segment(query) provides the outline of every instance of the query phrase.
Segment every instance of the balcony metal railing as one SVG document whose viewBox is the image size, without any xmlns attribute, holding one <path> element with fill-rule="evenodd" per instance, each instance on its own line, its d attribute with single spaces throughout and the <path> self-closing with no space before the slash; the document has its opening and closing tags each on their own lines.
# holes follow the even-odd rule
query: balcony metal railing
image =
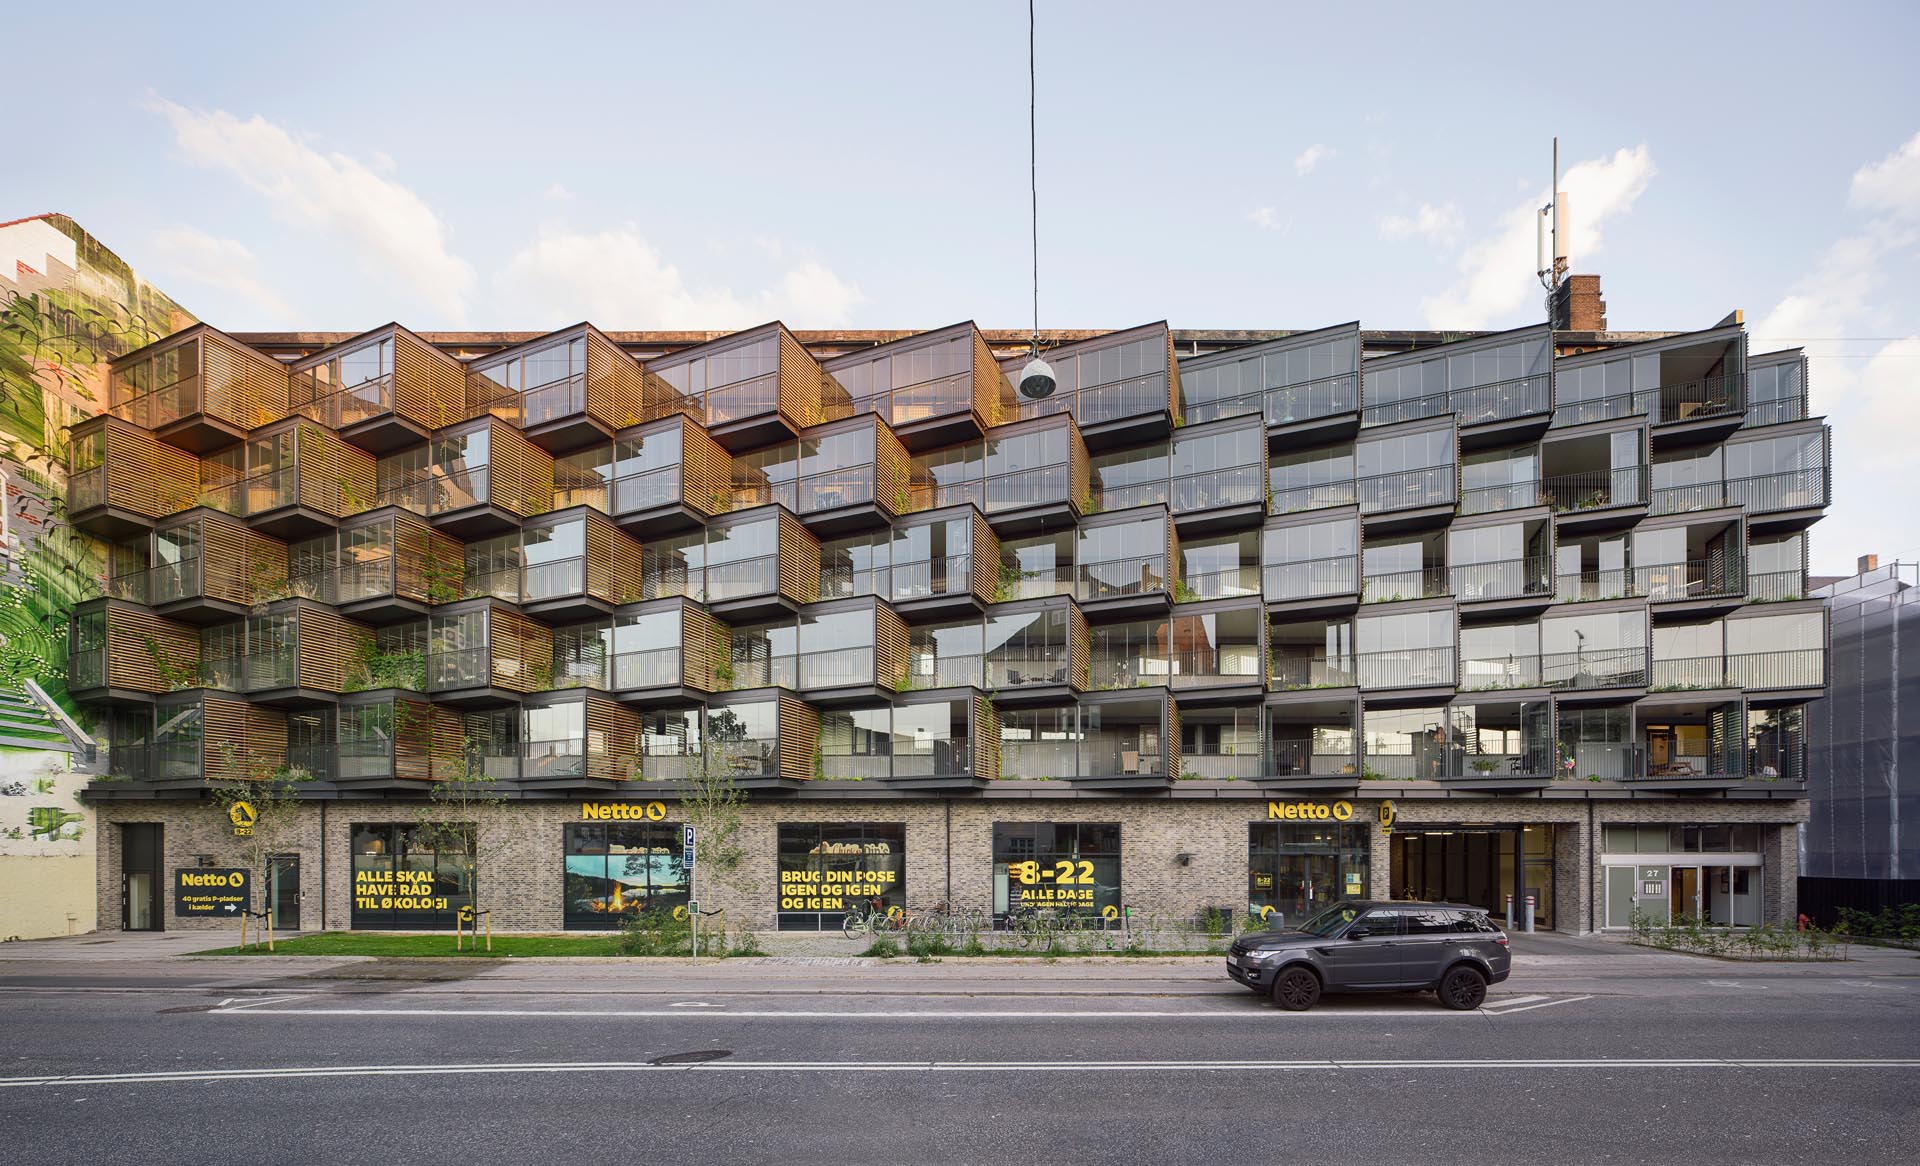
<svg viewBox="0 0 1920 1166">
<path fill-rule="evenodd" d="M 1541 505 L 1540 484 L 1536 479 L 1522 482 L 1506 483 L 1494 486 L 1465 488 L 1460 493 L 1459 512 L 1462 516 L 1509 511 Z"/>
<path fill-rule="evenodd" d="M 1358 758 L 1351 752 L 1338 754 L 1316 753 L 1314 749 L 1316 742 L 1313 738 L 1292 738 L 1272 737 L 1267 744 L 1266 773 L 1281 777 L 1317 774 L 1325 775 L 1358 773 Z"/>
<path fill-rule="evenodd" d="M 614 478 L 612 483 L 614 514 L 624 514 L 657 507 L 678 504 L 684 500 L 683 468 L 675 465 Z M 714 509 L 725 509 L 724 505 Z"/>
<path fill-rule="evenodd" d="M 1363 425 L 1372 426 L 1454 413 L 1462 426 L 1487 423 L 1548 412 L 1551 380 L 1545 373 L 1510 380 L 1437 392 L 1390 402 L 1367 402 L 1363 415 Z"/>
<path fill-rule="evenodd" d="M 1061 463 L 1001 474 L 976 484 L 984 498 L 985 510 L 990 513 L 1032 505 L 1069 500 L 1071 473 L 1069 465 Z"/>
<path fill-rule="evenodd" d="M 1065 645 L 1050 649 L 996 649 L 985 654 L 983 658 L 985 686 L 996 689 L 1036 684 L 1069 684 L 1071 666 L 1069 649 Z"/>
<path fill-rule="evenodd" d="M 224 656 L 202 656 L 191 687 L 195 687 L 234 692 L 246 691 L 245 654 Z"/>
<path fill-rule="evenodd" d="M 135 570 L 111 576 L 106 581 L 104 592 L 108 597 L 144 604 L 149 602 L 149 587 L 152 570 L 148 568 Z"/>
<path fill-rule="evenodd" d="M 776 412 L 779 403 L 778 370 L 728 385 L 706 389 L 703 399 L 707 425 L 714 426 Z"/>
<path fill-rule="evenodd" d="M 1729 687 L 1727 662 L 1724 656 L 1654 659 L 1649 690 L 1662 691 L 1701 689 L 1717 689 Z"/>
<path fill-rule="evenodd" d="M 586 557 L 570 557 L 546 562 L 525 563 L 522 567 L 521 602 L 532 602 L 583 595 L 586 591 L 587 561 Z"/>
<path fill-rule="evenodd" d="M 1083 603 L 1167 590 L 1166 563 L 1164 554 L 1080 562 L 1076 567 L 1075 597 Z"/>
<path fill-rule="evenodd" d="M 368 780 L 392 777 L 395 769 L 394 744 L 390 739 L 347 739 L 338 741 L 334 747 L 339 780 Z"/>
<path fill-rule="evenodd" d="M 942 656 L 916 651 L 911 655 L 906 687 L 910 689 L 920 689 L 967 686 L 981 688 L 988 687 L 983 658 L 977 654 Z"/>
<path fill-rule="evenodd" d="M 1074 570 L 1070 564 L 1059 564 L 1053 567 L 1025 570 L 1011 569 L 1004 563 L 995 587 L 994 602 L 1007 602 L 1015 600 L 1074 594 Z"/>
<path fill-rule="evenodd" d="M 1747 774 L 1760 779 L 1777 778 L 1792 781 L 1805 780 L 1805 755 L 1803 745 L 1797 741 L 1776 742 L 1749 747 L 1747 751 Z"/>
<path fill-rule="evenodd" d="M 201 378 L 196 375 L 110 405 L 108 414 L 149 430 L 158 429 L 201 411 Z"/>
<path fill-rule="evenodd" d="M 1165 372 L 1157 372 L 1140 377 L 1108 384 L 1083 388 L 1073 395 L 1072 410 L 1078 423 L 1085 427 L 1165 410 L 1170 406 Z"/>
<path fill-rule="evenodd" d="M 915 385 L 884 390 L 854 401 L 854 411 L 875 413 L 896 427 L 964 411 L 972 406 L 973 370 L 967 369 L 938 379 Z"/>
<path fill-rule="evenodd" d="M 769 687 L 798 688 L 798 656 L 790 653 L 781 655 L 750 658 L 735 657 L 730 662 L 734 677 L 731 687 L 738 689 Z"/>
<path fill-rule="evenodd" d="M 876 467 L 870 464 L 842 468 L 800 477 L 791 486 L 794 510 L 804 514 L 845 506 L 876 501 L 875 492 Z M 880 499 L 884 504 L 893 505 L 895 499 Z M 907 500 L 902 499 L 903 509 Z"/>
<path fill-rule="evenodd" d="M 1543 654 L 1541 658 L 1542 677 L 1546 686 L 1558 689 L 1575 690 L 1644 686 L 1647 682 L 1647 650 L 1643 647 L 1595 649 L 1565 653 Z"/>
<path fill-rule="evenodd" d="M 1455 466 L 1450 465 L 1427 467 L 1359 478 L 1356 482 L 1359 505 L 1363 514 L 1440 505 L 1452 506 L 1456 503 Z"/>
<path fill-rule="evenodd" d="M 803 690 L 874 684 L 875 680 L 875 648 L 870 644 L 856 647 L 801 653 L 798 657 L 799 687 Z"/>
<path fill-rule="evenodd" d="M 1360 586 L 1359 557 L 1355 555 L 1341 555 L 1312 560 L 1265 564 L 1262 569 L 1264 597 L 1269 602 L 1282 602 L 1292 600 L 1358 593 Z"/>
<path fill-rule="evenodd" d="M 606 690 L 610 685 L 612 661 L 596 643 L 591 650 L 576 653 L 556 650 L 551 663 L 550 678 L 543 688 L 548 690 L 583 689 Z"/>
<path fill-rule="evenodd" d="M 841 563 L 823 564 L 820 586 L 821 600 L 857 597 L 872 595 L 885 598 L 890 596 L 892 568 L 884 566 L 856 567 Z M 930 567 L 930 564 L 922 563 L 916 566 Z"/>
<path fill-rule="evenodd" d="M 1108 690 L 1167 685 L 1169 678 L 1169 664 L 1166 656 L 1122 648 L 1117 650 L 1103 651 L 1095 648 L 1091 654 L 1089 674 L 1091 687 L 1096 690 Z"/>
<path fill-rule="evenodd" d="M 1782 397 L 1750 402 L 1746 410 L 1743 426 L 1749 428 L 1801 420 L 1808 416 L 1808 398 L 1803 392 Z"/>
<path fill-rule="evenodd" d="M 1802 599 L 1808 594 L 1805 572 L 1801 570 L 1749 573 L 1747 580 L 1747 595 L 1752 602 L 1778 602 Z"/>
<path fill-rule="evenodd" d="M 737 777 L 766 776 L 777 776 L 779 772 L 779 745 L 777 736 L 765 738 L 716 738 L 714 744 L 720 755 L 722 765 Z"/>
<path fill-rule="evenodd" d="M 779 589 L 779 554 L 708 564 L 704 570 L 703 594 L 706 601 L 713 602 L 774 593 Z"/>
<path fill-rule="evenodd" d="M 1095 512 L 1106 512 L 1139 506 L 1167 504 L 1170 484 L 1163 478 L 1107 488 L 1095 486 L 1093 497 Z"/>
<path fill-rule="evenodd" d="M 524 569 L 518 565 L 509 565 L 487 570 L 466 570 L 460 595 L 464 599 L 490 597 L 513 603 L 521 602 L 524 591 Z"/>
<path fill-rule="evenodd" d="M 942 556 L 937 559 L 895 563 L 889 568 L 876 569 L 884 577 L 879 580 L 882 589 L 871 593 L 889 596 L 897 602 L 943 595 L 968 593 L 972 588 L 971 558 L 968 554 Z M 826 591 L 825 573 L 823 572 L 822 593 Z"/>
<path fill-rule="evenodd" d="M 1743 595 L 1746 578 L 1743 563 L 1737 555 L 1718 559 L 1696 560 L 1664 564 L 1638 565 L 1634 568 L 1634 593 L 1657 603 L 1706 598 L 1733 597 Z"/>
<path fill-rule="evenodd" d="M 1269 687 L 1277 691 L 1292 691 L 1322 688 L 1352 687 L 1358 682 L 1354 658 L 1350 656 L 1318 657 L 1277 650 L 1269 654 Z"/>
<path fill-rule="evenodd" d="M 523 779 L 584 777 L 587 752 L 587 743 L 585 738 L 569 738 L 523 742 L 521 750 Z"/>
<path fill-rule="evenodd" d="M 679 647 L 617 653 L 610 658 L 611 687 L 618 690 L 637 689 L 680 685 L 685 675 L 683 649 Z"/>
<path fill-rule="evenodd" d="M 1262 594 L 1260 567 L 1256 564 L 1246 564 L 1213 571 L 1187 573 L 1176 584 L 1176 601 L 1187 602 L 1221 598 L 1257 596 Z"/>
<path fill-rule="evenodd" d="M 429 692 L 435 692 L 487 686 L 492 685 L 492 668 L 491 649 L 485 646 L 462 649 L 431 649 L 427 655 L 427 688 Z"/>
<path fill-rule="evenodd" d="M 308 571 L 290 574 L 286 582 L 284 597 L 293 597 L 309 599 L 325 603 L 337 603 L 337 567 L 325 566 Z M 271 592 L 256 587 L 256 602 L 265 601 L 276 597 Z"/>
<path fill-rule="evenodd" d="M 337 748 L 333 743 L 310 743 L 306 744 L 290 744 L 287 753 L 287 767 L 290 772 L 304 773 L 321 780 L 330 780 L 336 776 Z"/>
<path fill-rule="evenodd" d="M 396 592 L 395 557 L 391 552 L 383 552 L 371 557 L 342 563 L 336 570 L 334 587 L 336 602 L 347 603 L 392 595 Z"/>
<path fill-rule="evenodd" d="M 1770 651 L 1728 655 L 1727 660 L 1727 674 L 1730 685 L 1749 690 L 1822 687 L 1826 684 L 1826 653 L 1823 648 Z"/>
<path fill-rule="evenodd" d="M 587 506 L 605 513 L 613 513 L 609 508 L 612 485 L 610 481 L 589 472 L 577 476 L 563 477 L 556 474 L 551 500 L 551 510 L 558 510 L 578 506 Z"/>
<path fill-rule="evenodd" d="M 1271 489 L 1268 499 L 1268 508 L 1270 514 L 1286 514 L 1325 508 L 1353 505 L 1359 500 L 1356 479 L 1295 487 Z"/>
<path fill-rule="evenodd" d="M 1651 391 L 1628 392 L 1576 401 L 1563 400 L 1559 402 L 1554 410 L 1550 427 L 1559 428 L 1638 415 L 1648 412 L 1654 398 Z"/>
<path fill-rule="evenodd" d="M 1252 464 L 1173 478 L 1171 485 L 1171 508 L 1177 514 L 1219 507 L 1238 506 L 1261 502 L 1264 494 L 1266 472 L 1262 466 Z"/>
<path fill-rule="evenodd" d="M 1649 391 L 1657 398 L 1658 410 L 1652 418 L 1657 423 L 1702 420 L 1715 417 L 1743 415 L 1746 407 L 1744 398 L 1745 376 L 1739 373 L 1723 373 L 1698 380 L 1664 385 Z"/>
<path fill-rule="evenodd" d="M 1183 752 L 1180 759 L 1181 769 L 1180 777 L 1184 779 L 1203 780 L 1250 780 L 1262 776 L 1262 759 L 1258 750 L 1245 753 Z"/>
<path fill-rule="evenodd" d="M 1827 467 L 1810 468 L 1728 480 L 1726 484 L 1728 498 L 1732 504 L 1743 506 L 1751 513 L 1807 508 L 1827 505 Z"/>
<path fill-rule="evenodd" d="M 522 393 L 523 426 L 530 428 L 542 424 L 584 414 L 586 409 L 585 376 L 583 371 L 562 379 L 525 389 Z"/>
<path fill-rule="evenodd" d="M 1265 680 L 1260 667 L 1260 648 L 1257 642 L 1236 642 L 1228 641 L 1213 647 L 1171 652 L 1168 657 L 1169 682 L 1174 689 L 1242 685 L 1264 686 Z"/>
<path fill-rule="evenodd" d="M 1520 654 L 1489 658 L 1461 658 L 1460 663 L 1459 686 L 1462 691 L 1480 691 L 1540 687 L 1542 683 L 1541 660 L 1537 654 Z"/>
<path fill-rule="evenodd" d="M 1649 501 L 1650 511 L 1655 514 L 1684 513 L 1727 506 L 1726 484 L 1718 480 L 1678 485 L 1652 488 Z"/>
<path fill-rule="evenodd" d="M 250 652 L 241 658 L 243 691 L 253 692 L 297 686 L 300 682 L 298 654 L 293 646 L 269 650 Z"/>
<path fill-rule="evenodd" d="M 1183 418 L 1191 425 L 1241 415 L 1262 415 L 1268 426 L 1285 425 L 1358 410 L 1357 374 L 1349 372 L 1318 380 L 1254 390 L 1205 402 L 1184 402 Z"/>
<path fill-rule="evenodd" d="M 1392 401 L 1367 401 L 1363 407 L 1362 424 L 1368 427 L 1443 415 L 1449 412 L 1447 391 L 1443 390 L 1439 392 L 1407 397 Z"/>
<path fill-rule="evenodd" d="M 1453 594 L 1463 600 L 1489 600 L 1551 595 L 1553 588 L 1553 561 L 1550 555 L 1534 555 L 1518 559 L 1456 565 L 1449 569 Z"/>
<path fill-rule="evenodd" d="M 1361 585 L 1361 598 L 1364 603 L 1391 602 L 1444 596 L 1450 593 L 1451 580 L 1448 569 L 1444 565 L 1403 570 L 1363 573 Z"/>
<path fill-rule="evenodd" d="M 1645 486 L 1648 470 L 1645 465 L 1550 476 L 1541 480 L 1540 499 L 1557 514 L 1604 507 L 1642 504 L 1646 498 Z"/>
<path fill-rule="evenodd" d="M 1557 602 L 1564 603 L 1588 602 L 1624 598 L 1631 594 L 1631 575 L 1625 568 L 1558 572 L 1555 577 L 1555 597 Z"/>
<path fill-rule="evenodd" d="M 336 431 L 391 412 L 393 408 L 393 375 L 389 373 L 351 386 L 342 387 L 320 380 L 310 372 L 292 374 L 290 385 L 291 405 L 295 413 Z"/>
<path fill-rule="evenodd" d="M 159 564 L 147 570 L 145 588 L 149 603 L 156 605 L 202 596 L 203 591 L 202 559 L 197 553 L 183 557 L 176 562 Z"/>
<path fill-rule="evenodd" d="M 1379 689 L 1454 685 L 1455 650 L 1448 647 L 1357 653 L 1354 658 L 1360 687 L 1364 689 Z"/>
</svg>

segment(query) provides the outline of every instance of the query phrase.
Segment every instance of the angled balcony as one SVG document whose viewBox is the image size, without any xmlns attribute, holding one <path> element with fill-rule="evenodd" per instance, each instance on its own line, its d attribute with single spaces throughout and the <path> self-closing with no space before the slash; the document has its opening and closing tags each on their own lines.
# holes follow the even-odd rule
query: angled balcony
<svg viewBox="0 0 1920 1166">
<path fill-rule="evenodd" d="M 490 416 L 443 431 L 432 444 L 427 478 L 430 520 L 435 528 L 465 542 L 517 529 L 526 518 L 549 511 L 554 497 L 553 458 L 499 418 Z"/>
<path fill-rule="evenodd" d="M 333 346 L 295 363 L 290 370 L 290 410 L 338 434 L 344 442 L 379 456 L 427 441 L 433 430 L 465 420 L 465 367 L 456 358 L 394 323 Z"/>
<path fill-rule="evenodd" d="M 797 437 L 803 430 L 826 420 L 822 398 L 842 394 L 807 349 L 780 324 L 773 323 L 656 358 L 645 365 L 647 381 L 642 421 L 681 413 L 703 422 L 709 434 L 725 448 L 738 453 Z"/>
<path fill-rule="evenodd" d="M 350 687 L 363 645 L 370 641 L 369 629 L 343 618 L 329 605 L 303 599 L 288 599 L 269 604 L 246 619 L 243 654 L 236 660 L 216 661 L 207 657 L 203 647 L 203 669 L 239 681 L 218 686 L 245 693 L 254 704 L 285 708 L 300 708 L 334 704 Z"/>
<path fill-rule="evenodd" d="M 702 427 L 684 415 L 675 415 L 623 432 L 615 447 L 612 489 L 612 514 L 623 529 L 643 539 L 695 528 L 734 507 L 732 457 L 725 448 L 708 436 Z"/>
<path fill-rule="evenodd" d="M 556 456 L 611 439 L 615 432 L 643 421 L 647 382 L 641 365 L 591 324 L 581 324 L 474 361 L 468 368 L 468 398 L 475 403 L 486 402 L 495 415 L 508 408 L 528 440 Z"/>
<path fill-rule="evenodd" d="M 460 745 L 465 730 L 459 713 L 452 709 L 390 692 L 370 692 L 342 697 L 335 714 L 336 734 L 333 743 L 322 756 L 330 754 L 335 784 L 362 793 L 380 789 L 422 791 L 426 783 L 460 771 L 465 760 Z"/>
<path fill-rule="evenodd" d="M 913 454 L 910 465 L 911 510 L 920 511 L 970 503 L 987 515 L 995 530 L 1004 538 L 1067 526 L 1094 508 L 1089 454 L 1070 415 L 1059 414 L 1043 416 L 997 428 L 982 441 Z"/>
<path fill-rule="evenodd" d="M 133 424 L 110 414 L 78 423 L 73 427 L 68 461 L 67 518 L 76 529 L 99 538 L 119 540 L 150 531 L 158 520 L 192 507 L 199 495 L 200 459 L 158 439 Z"/>
<path fill-rule="evenodd" d="M 1282 339 L 1181 360 L 1179 380 L 1183 418 L 1189 426 L 1237 416 L 1261 417 L 1266 427 L 1285 434 L 1287 443 L 1352 436 L 1360 424 L 1360 340 L 1358 323 L 1291 335 Z"/>
<path fill-rule="evenodd" d="M 1257 782 L 1264 788 L 1297 793 L 1352 793 L 1358 790 L 1361 779 L 1357 701 L 1351 698 L 1327 697 L 1268 706 L 1264 711 L 1266 726 L 1265 760 Z"/>
<path fill-rule="evenodd" d="M 1747 385 L 1747 408 L 1741 428 L 1750 429 L 1799 421 L 1809 417 L 1807 393 L 1807 359 L 1802 349 L 1784 351 L 1750 356 L 1748 360 Z"/>
<path fill-rule="evenodd" d="M 894 517 L 917 509 L 911 488 L 908 455 L 892 432 L 877 418 L 867 415 L 834 422 L 809 431 L 802 439 L 734 458 L 732 465 L 732 508 L 738 510 L 776 503 L 797 515 L 822 538 L 864 529 L 884 529 Z"/>
<path fill-rule="evenodd" d="M 346 443 L 337 434 L 301 418 L 252 435 L 246 443 L 246 475 L 203 491 L 201 504 L 245 517 L 252 527 L 276 538 L 291 541 L 334 529 L 341 518 L 369 509 L 376 493 L 375 459 L 364 450 Z"/>
<path fill-rule="evenodd" d="M 1451 577 L 1445 563 L 1447 542 L 1439 533 L 1404 538 L 1369 540 L 1362 550 L 1361 602 L 1369 604 L 1398 602 L 1443 597 L 1451 594 Z"/>
<path fill-rule="evenodd" d="M 589 791 L 632 778 L 641 767 L 641 721 L 638 712 L 595 692 L 539 696 L 522 707 L 520 783 L 545 790 L 579 789 Z"/>
<path fill-rule="evenodd" d="M 870 566 L 871 578 L 863 580 L 853 558 L 838 544 L 823 544 L 822 597 L 877 594 L 889 599 L 895 610 L 909 621 L 944 619 L 982 611 L 1000 598 L 1002 544 L 979 511 L 969 505 L 916 514 L 895 522 L 886 543 L 871 543 L 874 556 L 884 553 L 884 565 Z"/>
<path fill-rule="evenodd" d="M 988 430 L 1014 418 L 1017 406 L 1014 390 L 978 331 L 971 322 L 917 335 L 826 361 L 822 369 L 846 391 L 854 413 L 875 413 L 910 451 L 919 452 L 983 438 Z"/>
<path fill-rule="evenodd" d="M 1017 399 L 1018 416 L 1022 419 L 1065 413 L 1072 416 L 1090 449 L 1123 447 L 1170 436 L 1178 413 L 1178 370 L 1167 325 L 1163 322 L 1063 345 L 1042 354 L 1055 372 L 1056 392 L 1044 400 Z M 1001 363 L 1010 381 L 1029 358 L 1023 354 Z"/>
<path fill-rule="evenodd" d="M 1173 574 L 1178 562 L 1177 534 L 1164 508 L 1143 508 L 1101 516 L 1082 522 L 1077 531 L 1074 558 L 1076 600 L 1091 615 L 1108 618 L 1164 612 L 1172 604 Z"/>
<path fill-rule="evenodd" d="M 714 756 L 736 784 L 745 789 L 795 789 L 819 774 L 815 760 L 821 746 L 820 714 L 798 697 L 784 694 L 746 694 L 715 699 L 707 709 L 704 728 Z M 684 765 L 660 764 L 664 759 L 644 758 L 646 781 L 663 781 L 669 789 L 684 775 Z"/>
<path fill-rule="evenodd" d="M 255 781 L 287 765 L 287 715 L 280 710 L 256 706 L 244 698 L 216 692 L 181 692 L 160 699 L 154 710 L 154 729 L 149 774 L 156 782 L 198 785 L 207 782 Z"/>
<path fill-rule="evenodd" d="M 152 433 L 158 440 L 194 454 L 204 454 L 241 442 L 251 431 L 287 417 L 289 406 L 289 376 L 286 367 L 205 325 L 196 325 L 112 361 L 108 413 Z"/>
<path fill-rule="evenodd" d="M 1740 324 L 1729 325 L 1637 344 L 1618 346 L 1558 359 L 1555 363 L 1556 389 L 1555 428 L 1568 428 L 1643 416 L 1652 427 L 1651 443 L 1659 448 L 1721 440 L 1743 423 L 1746 412 L 1746 337 Z"/>
<path fill-rule="evenodd" d="M 112 599 L 96 599 L 76 605 L 69 627 L 67 690 L 75 701 L 102 704 L 149 704 L 160 694 L 196 686 L 200 668 L 200 641 L 197 629 L 156 615 L 145 607 Z"/>
<path fill-rule="evenodd" d="M 433 528 L 418 515 L 390 506 L 349 520 L 342 524 L 338 537 L 338 554 L 331 581 L 331 598 L 342 614 L 375 626 L 425 617 L 431 604 L 459 598 L 464 581 L 461 544 Z"/>
<path fill-rule="evenodd" d="M 727 629 L 697 604 L 678 598 L 635 605 L 614 616 L 606 686 L 616 698 L 642 709 L 688 706 L 726 688 L 732 678 L 727 649 Z"/>
<path fill-rule="evenodd" d="M 125 594 L 141 594 L 160 616 L 202 626 L 243 617 L 255 604 L 287 592 L 289 568 L 287 545 L 228 515 L 205 509 L 196 509 L 168 520 L 153 532 L 151 560 L 143 581 L 115 581 Z"/>
<path fill-rule="evenodd" d="M 1530 439 L 1546 429 L 1551 414 L 1552 331 L 1543 325 L 1435 346 L 1365 362 L 1363 425 L 1372 427 L 1453 414 L 1462 430 L 1462 442 L 1468 448 Z"/>
<path fill-rule="evenodd" d="M 1356 491 L 1359 507 L 1369 531 L 1392 531 L 1445 525 L 1456 513 L 1458 490 L 1455 428 L 1451 416 L 1368 430 L 1355 447 Z"/>
<path fill-rule="evenodd" d="M 610 613 L 617 606 L 642 600 L 643 565 L 641 545 L 599 512 L 580 507 L 530 520 L 520 533 L 520 578 L 514 592 L 524 611 L 550 621 L 577 620 Z"/>
<path fill-rule="evenodd" d="M 1202 426 L 1186 425 L 1171 440 L 1171 477 L 1168 494 L 1169 506 L 1182 533 L 1191 535 L 1258 526 L 1267 511 L 1268 475 L 1266 434 L 1256 419 L 1228 420 Z"/>
<path fill-rule="evenodd" d="M 551 630 L 495 599 L 478 599 L 439 607 L 430 618 L 426 658 L 427 690 L 435 702 L 461 707 L 483 708 L 517 703 L 527 694 L 543 690 L 550 680 L 553 643 Z"/>
</svg>

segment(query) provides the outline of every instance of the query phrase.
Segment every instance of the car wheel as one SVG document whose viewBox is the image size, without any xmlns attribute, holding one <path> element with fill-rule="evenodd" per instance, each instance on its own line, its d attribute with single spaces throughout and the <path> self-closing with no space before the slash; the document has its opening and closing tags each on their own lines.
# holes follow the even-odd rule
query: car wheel
<svg viewBox="0 0 1920 1166">
<path fill-rule="evenodd" d="M 1283 1010 L 1302 1011 L 1310 1009 L 1321 996 L 1321 984 L 1318 976 L 1307 967 L 1295 966 L 1281 971 L 1276 978 L 1271 992 L 1275 1004 Z"/>
<path fill-rule="evenodd" d="M 1473 1010 L 1478 1008 L 1486 998 L 1487 979 L 1477 968 L 1463 964 L 1450 969 L 1443 978 L 1438 989 L 1438 998 L 1443 1005 L 1453 1010 Z"/>
</svg>

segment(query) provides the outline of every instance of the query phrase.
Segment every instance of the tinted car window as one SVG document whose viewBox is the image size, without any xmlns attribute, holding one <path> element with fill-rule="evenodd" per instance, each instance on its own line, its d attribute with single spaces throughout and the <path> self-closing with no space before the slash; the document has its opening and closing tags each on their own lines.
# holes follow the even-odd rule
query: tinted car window
<svg viewBox="0 0 1920 1166">
<path fill-rule="evenodd" d="M 1440 910 L 1418 910 L 1408 909 L 1402 911 L 1405 933 L 1412 936 L 1446 934 L 1456 930 L 1457 913 Z"/>
<path fill-rule="evenodd" d="M 1498 930 L 1486 915 L 1475 912 L 1459 912 L 1453 927 L 1456 932 L 1471 933 L 1491 933 Z"/>
<path fill-rule="evenodd" d="M 1299 929 L 1303 932 L 1323 937 L 1332 936 L 1355 918 L 1357 910 L 1349 906 L 1336 906 L 1323 911 L 1301 924 Z"/>
<path fill-rule="evenodd" d="M 1374 910 L 1366 913 L 1353 925 L 1357 929 L 1367 929 L 1375 936 L 1390 936 L 1398 934 L 1400 923 L 1399 912 L 1387 910 Z"/>
</svg>

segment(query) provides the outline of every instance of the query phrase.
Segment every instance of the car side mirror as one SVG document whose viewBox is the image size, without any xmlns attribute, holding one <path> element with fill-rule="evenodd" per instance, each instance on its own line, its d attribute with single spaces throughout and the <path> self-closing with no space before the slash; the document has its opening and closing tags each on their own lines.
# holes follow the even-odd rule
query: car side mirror
<svg viewBox="0 0 1920 1166">
<path fill-rule="evenodd" d="M 1362 927 L 1352 929 L 1346 934 L 1346 938 L 1353 940 L 1363 939 L 1369 937 L 1372 933 L 1371 929 Z"/>
</svg>

